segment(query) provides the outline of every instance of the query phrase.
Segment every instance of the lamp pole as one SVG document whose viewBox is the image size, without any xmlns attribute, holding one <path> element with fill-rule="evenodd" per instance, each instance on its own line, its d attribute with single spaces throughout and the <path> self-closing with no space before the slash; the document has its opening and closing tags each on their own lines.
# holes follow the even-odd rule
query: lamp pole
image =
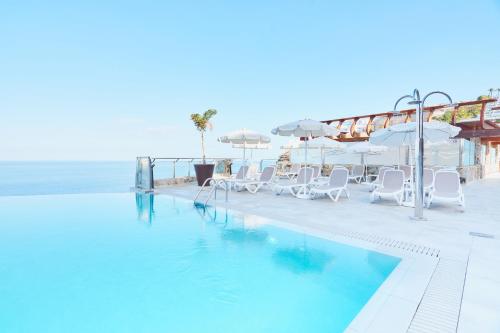
<svg viewBox="0 0 500 333">
<path fill-rule="evenodd" d="M 416 123 L 415 154 L 416 167 L 415 174 L 415 187 L 414 191 L 415 197 L 415 210 L 412 219 L 417 220 L 425 220 L 423 215 L 424 199 L 423 168 L 424 170 L 424 131 L 423 127 L 424 121 L 423 117 L 424 111 L 425 100 L 432 95 L 439 94 L 445 96 L 451 104 L 453 103 L 451 97 L 446 93 L 438 91 L 434 91 L 426 95 L 421 100 L 418 88 L 414 90 L 412 95 L 405 95 L 397 100 L 394 106 L 394 112 L 398 114 L 397 107 L 399 102 L 405 99 L 411 99 L 408 103 L 410 105 L 415 105 L 416 111 Z"/>
</svg>

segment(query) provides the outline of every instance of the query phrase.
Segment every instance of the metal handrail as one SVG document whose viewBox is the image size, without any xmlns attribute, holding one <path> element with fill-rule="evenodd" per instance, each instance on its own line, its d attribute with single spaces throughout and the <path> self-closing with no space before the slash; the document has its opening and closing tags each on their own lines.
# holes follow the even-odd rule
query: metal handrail
<svg viewBox="0 0 500 333">
<path fill-rule="evenodd" d="M 172 163 L 172 178 L 176 178 L 177 174 L 177 170 L 176 167 L 179 162 L 184 162 L 188 164 L 187 173 L 188 171 L 187 177 L 191 177 L 191 166 L 195 160 L 201 160 L 201 158 L 183 157 L 155 157 L 150 159 L 153 167 L 157 165 L 155 162 L 163 161 L 168 163 Z M 230 160 L 235 161 L 244 160 L 240 157 L 238 158 L 227 157 L 223 158 L 206 158 L 206 160 L 218 161 L 225 160 Z M 259 159 L 259 172 L 262 172 L 263 168 L 263 163 L 266 161 L 277 161 L 277 159 Z"/>
<path fill-rule="evenodd" d="M 203 190 L 207 185 L 212 187 L 204 203 L 205 207 L 207 205 L 213 193 L 215 201 L 217 198 L 217 189 L 220 185 L 224 184 L 225 198 L 225 202 L 228 202 L 228 194 L 229 190 L 227 181 L 225 179 L 221 179 L 207 178 L 202 185 L 200 189 L 194 199 L 195 204 L 199 196 Z"/>
</svg>

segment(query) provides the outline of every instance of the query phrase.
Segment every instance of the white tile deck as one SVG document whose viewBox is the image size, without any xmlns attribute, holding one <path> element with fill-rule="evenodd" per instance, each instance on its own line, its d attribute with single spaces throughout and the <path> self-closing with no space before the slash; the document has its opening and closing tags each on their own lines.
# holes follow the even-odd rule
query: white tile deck
<svg viewBox="0 0 500 333">
<path fill-rule="evenodd" d="M 229 194 L 229 203 L 225 203 L 221 194 L 216 205 L 282 222 L 284 226 L 354 245 L 404 257 L 403 261 L 365 307 L 349 328 L 349 332 L 407 332 L 444 332 L 458 328 L 458 332 L 500 332 L 500 273 L 500 206 L 497 202 L 500 194 L 500 174 L 464 187 L 468 209 L 463 214 L 455 207 L 437 205 L 429 210 L 424 210 L 428 221 L 414 222 L 408 218 L 412 213 L 412 208 L 400 207 L 389 201 L 370 204 L 368 189 L 362 185 L 350 185 L 351 200 L 342 199 L 335 203 L 327 199 L 301 200 L 288 195 L 276 196 L 269 191 L 262 191 L 255 195 L 245 192 Z M 190 185 L 161 188 L 159 192 L 193 199 L 198 188 Z M 493 239 L 469 236 L 469 231 L 493 235 Z"/>
</svg>

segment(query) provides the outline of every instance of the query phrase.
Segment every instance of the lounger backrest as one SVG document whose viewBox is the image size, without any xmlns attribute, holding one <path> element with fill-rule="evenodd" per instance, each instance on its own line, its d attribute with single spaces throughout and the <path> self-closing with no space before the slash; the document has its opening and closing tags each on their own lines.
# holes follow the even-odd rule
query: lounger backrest
<svg viewBox="0 0 500 333">
<path fill-rule="evenodd" d="M 313 169 L 310 167 L 304 167 L 299 170 L 296 182 L 297 184 L 301 184 L 305 183 L 306 184 L 310 183 L 313 175 Z"/>
<path fill-rule="evenodd" d="M 321 171 L 321 167 L 319 166 L 312 166 L 313 172 L 312 178 L 316 178 L 320 176 Z"/>
<path fill-rule="evenodd" d="M 384 173 L 382 186 L 384 189 L 395 190 L 401 190 L 404 186 L 404 172 L 401 170 L 388 170 Z"/>
<path fill-rule="evenodd" d="M 246 175 L 248 171 L 249 167 L 247 166 L 241 166 L 236 176 L 236 179 L 242 179 L 246 178 Z"/>
<path fill-rule="evenodd" d="M 344 168 L 336 168 L 334 169 L 333 169 L 330 175 L 329 182 L 329 186 L 333 188 L 339 188 L 344 187 L 347 185 L 349 177 L 349 173 L 348 169 Z"/>
<path fill-rule="evenodd" d="M 390 170 L 394 170 L 392 168 L 388 167 L 381 167 L 380 169 L 379 167 L 379 172 L 377 178 L 377 179 L 379 183 L 383 183 L 384 176 L 386 171 Z"/>
<path fill-rule="evenodd" d="M 458 193 L 460 189 L 460 180 L 458 172 L 454 171 L 441 170 L 435 173 L 434 188 L 436 192 L 445 193 Z"/>
<path fill-rule="evenodd" d="M 291 169 L 290 167 L 289 173 L 290 173 L 294 174 L 299 172 L 301 165 L 299 164 L 292 164 Z"/>
<path fill-rule="evenodd" d="M 352 169 L 352 176 L 356 177 L 357 176 L 363 176 L 364 172 L 364 166 L 362 165 L 354 165 Z"/>
<path fill-rule="evenodd" d="M 275 175 L 276 167 L 274 166 L 268 166 L 267 168 L 266 166 L 260 176 L 259 180 L 262 182 L 268 182 L 272 180 Z"/>
<path fill-rule="evenodd" d="M 424 187 L 429 187 L 433 185 L 434 181 L 434 170 L 430 168 L 424 168 L 423 179 L 423 183 Z"/>
<path fill-rule="evenodd" d="M 258 172 L 259 166 L 257 164 L 253 163 L 248 167 L 247 176 L 247 178 L 256 178 Z"/>
<path fill-rule="evenodd" d="M 402 165 L 398 168 L 404 172 L 404 174 L 405 180 L 409 180 L 411 178 L 412 172 L 412 167 L 407 165 Z"/>
</svg>

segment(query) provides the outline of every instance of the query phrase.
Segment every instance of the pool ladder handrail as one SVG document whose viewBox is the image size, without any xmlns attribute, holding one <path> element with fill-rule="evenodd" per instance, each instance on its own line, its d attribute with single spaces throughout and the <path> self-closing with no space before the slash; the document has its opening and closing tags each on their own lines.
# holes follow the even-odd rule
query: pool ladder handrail
<svg viewBox="0 0 500 333">
<path fill-rule="evenodd" d="M 213 194 L 214 196 L 214 200 L 218 199 L 217 198 L 217 188 L 221 185 L 223 185 L 223 188 L 225 192 L 225 202 L 228 202 L 228 195 L 229 189 L 228 187 L 229 183 L 224 179 L 207 178 L 202 185 L 195 198 L 194 199 L 195 204 L 197 200 L 204 188 L 208 186 L 212 186 L 204 203 L 205 207 Z"/>
</svg>

